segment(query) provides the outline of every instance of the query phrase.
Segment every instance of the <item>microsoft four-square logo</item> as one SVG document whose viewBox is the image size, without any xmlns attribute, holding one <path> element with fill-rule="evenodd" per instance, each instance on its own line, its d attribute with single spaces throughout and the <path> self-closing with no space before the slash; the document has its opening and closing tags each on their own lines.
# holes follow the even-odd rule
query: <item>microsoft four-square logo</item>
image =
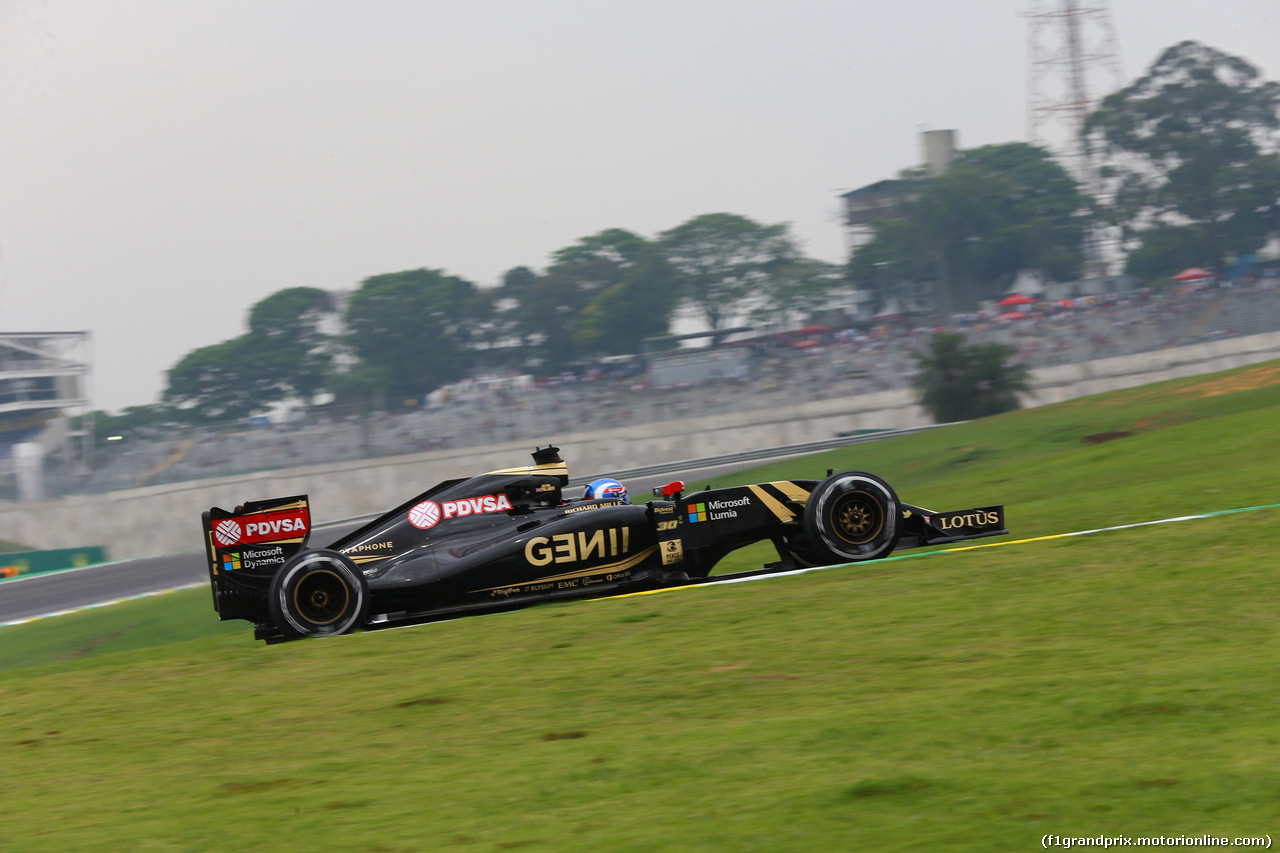
<svg viewBox="0 0 1280 853">
<path fill-rule="evenodd" d="M 708 520 L 707 512 L 705 503 L 699 503 L 697 504 L 692 504 L 688 506 L 688 520 L 690 523 L 703 522 Z"/>
</svg>

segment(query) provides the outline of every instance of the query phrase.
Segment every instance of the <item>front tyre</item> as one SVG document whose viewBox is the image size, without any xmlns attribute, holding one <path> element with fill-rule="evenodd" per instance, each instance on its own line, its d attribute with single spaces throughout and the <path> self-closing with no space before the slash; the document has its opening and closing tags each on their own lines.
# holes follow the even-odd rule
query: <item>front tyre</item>
<svg viewBox="0 0 1280 853">
<path fill-rule="evenodd" d="M 830 476 L 814 489 L 805 508 L 804 523 L 809 549 L 827 563 L 865 561 L 887 556 L 896 547 L 900 534 L 901 511 L 898 499 L 892 488 L 883 480 L 869 473 L 858 471 L 845 471 Z"/>
<path fill-rule="evenodd" d="M 297 555 L 280 569 L 272 580 L 269 592 L 269 605 L 272 618 L 281 631 L 297 637 L 318 637 L 344 634 L 364 623 L 369 609 L 369 593 L 364 576 L 348 558 L 334 551 L 326 550 L 310 550 Z"/>
</svg>

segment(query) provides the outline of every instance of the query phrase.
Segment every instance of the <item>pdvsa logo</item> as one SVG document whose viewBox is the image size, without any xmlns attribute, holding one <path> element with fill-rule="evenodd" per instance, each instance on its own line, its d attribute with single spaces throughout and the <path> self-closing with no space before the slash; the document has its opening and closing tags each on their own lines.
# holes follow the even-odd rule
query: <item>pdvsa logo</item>
<svg viewBox="0 0 1280 853">
<path fill-rule="evenodd" d="M 215 529 L 215 539 L 218 545 L 225 546 L 236 544 L 241 541 L 242 533 L 242 529 L 238 522 L 231 519 L 226 519 L 218 523 Z"/>
<path fill-rule="evenodd" d="M 440 519 L 440 507 L 436 502 L 428 500 L 420 503 L 411 508 L 408 514 L 408 518 L 413 525 L 421 529 L 428 529 L 434 526 Z"/>
<path fill-rule="evenodd" d="M 293 538 L 306 534 L 309 528 L 307 515 L 305 511 L 263 514 L 247 516 L 243 523 L 233 519 L 224 519 L 217 524 L 214 530 L 215 543 L 222 547 L 240 544 L 249 544 Z"/>
<path fill-rule="evenodd" d="M 421 502 L 410 509 L 408 519 L 413 525 L 421 529 L 428 529 L 435 526 L 440 520 L 477 514 L 483 514 L 511 510 L 512 506 L 505 493 L 498 495 L 487 495 L 444 502 L 440 504 L 430 500 Z"/>
</svg>

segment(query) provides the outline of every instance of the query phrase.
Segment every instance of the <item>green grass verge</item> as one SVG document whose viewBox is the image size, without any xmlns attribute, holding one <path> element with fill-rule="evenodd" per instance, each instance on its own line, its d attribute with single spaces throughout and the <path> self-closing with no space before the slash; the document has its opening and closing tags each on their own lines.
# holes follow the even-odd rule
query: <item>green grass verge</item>
<svg viewBox="0 0 1280 853">
<path fill-rule="evenodd" d="M 1280 735 L 1273 720 L 1280 687 L 1280 629 L 1273 615 L 1280 588 L 1274 541 L 1280 510 L 1270 509 L 1173 524 L 884 561 L 750 583 L 563 605 L 324 641 L 262 647 L 243 628 L 214 622 L 206 590 L 190 590 L 0 631 L 0 803 L 0 850 L 474 850 L 623 851 L 1029 849 L 1043 836 L 1274 835 L 1280 816 Z M 1257 368 L 1078 401 L 770 466 L 740 479 L 822 476 L 826 467 L 858 467 L 884 475 L 906 500 L 941 510 L 1003 501 L 1015 539 L 1280 501 L 1280 456 L 1272 448 L 1280 404 L 1277 386 L 1198 397 L 1207 387 L 1247 387 Z M 1090 445 L 1085 436 L 1125 432 L 1126 436 Z"/>
<path fill-rule="evenodd" d="M 140 649 L 155 649 L 157 655 L 167 654 L 165 647 L 173 643 L 194 639 L 227 635 L 244 637 L 247 623 L 219 622 L 213 612 L 210 591 L 207 587 L 181 590 L 0 629 L 0 673 L 14 669 L 46 666 L 56 669 L 82 661 Z"/>
</svg>

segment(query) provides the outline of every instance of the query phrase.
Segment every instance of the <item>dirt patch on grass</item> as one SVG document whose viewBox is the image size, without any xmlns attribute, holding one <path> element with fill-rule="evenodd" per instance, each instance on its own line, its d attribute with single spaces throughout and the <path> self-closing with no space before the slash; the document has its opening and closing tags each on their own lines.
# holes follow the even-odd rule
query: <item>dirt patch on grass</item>
<svg viewBox="0 0 1280 853">
<path fill-rule="evenodd" d="M 705 670 L 709 673 L 713 673 L 736 670 L 744 668 L 751 662 L 745 661 L 735 664 L 730 664 L 715 666 Z"/>
<path fill-rule="evenodd" d="M 442 697 L 427 697 L 402 701 L 395 704 L 396 708 L 406 708 L 420 705 L 433 706 L 449 703 L 449 699 Z"/>
<path fill-rule="evenodd" d="M 1183 388 L 1179 392 L 1182 396 L 1193 397 L 1206 397 L 1255 389 L 1280 384 L 1280 365 L 1270 364 L 1243 370 L 1231 376 L 1209 380 Z"/>
<path fill-rule="evenodd" d="M 1116 430 L 1112 431 L 1091 434 L 1084 436 L 1085 443 L 1089 445 L 1095 445 L 1104 443 L 1118 439 L 1127 437 L 1133 434 L 1130 430 Z"/>
<path fill-rule="evenodd" d="M 928 790 L 932 784 L 927 780 L 916 778 L 894 779 L 866 780 L 850 787 L 846 792 L 846 796 L 860 798 L 902 795 L 919 793 Z"/>
<path fill-rule="evenodd" d="M 108 635 L 92 638 L 87 646 L 71 650 L 57 659 L 58 662 L 65 662 L 83 659 L 91 654 L 97 649 L 118 638 L 125 636 L 126 631 L 120 631 Z"/>
<path fill-rule="evenodd" d="M 219 788 L 224 794 L 236 795 L 258 794 L 278 790 L 287 790 L 296 788 L 309 784 L 298 780 L 287 778 L 276 778 L 278 779 L 250 780 L 221 783 Z"/>
</svg>

